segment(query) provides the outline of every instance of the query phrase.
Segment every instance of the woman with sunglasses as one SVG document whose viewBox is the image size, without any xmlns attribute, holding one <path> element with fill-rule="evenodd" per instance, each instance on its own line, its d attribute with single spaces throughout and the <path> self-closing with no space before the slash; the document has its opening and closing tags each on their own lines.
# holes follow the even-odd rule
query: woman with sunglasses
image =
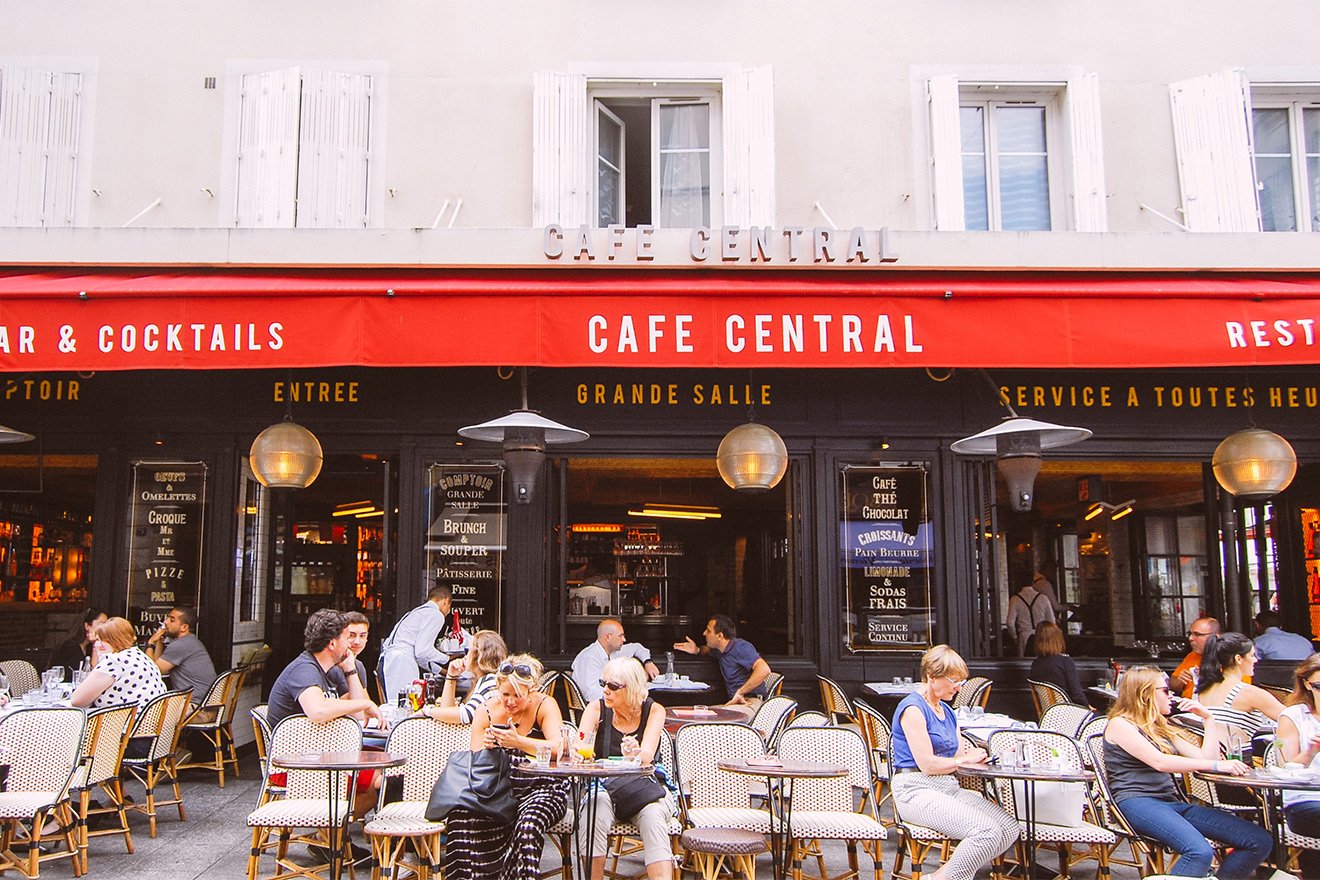
<svg viewBox="0 0 1320 880">
<path fill-rule="evenodd" d="M 596 730 L 596 747 L 599 757 L 639 758 L 643 763 L 653 763 L 661 741 L 665 720 L 665 708 L 648 697 L 647 676 L 641 663 L 634 657 L 618 657 L 607 662 L 601 671 L 602 698 L 587 705 L 580 721 L 584 731 Z M 659 784 L 659 798 L 645 805 L 632 816 L 620 816 L 616 818 L 634 822 L 641 832 L 647 875 L 650 880 L 670 880 L 673 876 L 673 855 L 668 824 L 674 813 L 674 804 Z M 590 796 L 596 798 L 595 828 L 581 828 L 582 846 L 586 846 L 585 834 L 593 834 L 592 880 L 603 879 L 609 829 L 616 820 L 615 808 L 608 789 L 595 789 Z"/>
<path fill-rule="evenodd" d="M 969 747 L 962 740 L 951 700 L 968 677 L 966 662 L 948 645 L 937 645 L 926 651 L 920 662 L 922 685 L 900 702 L 894 714 L 891 756 L 894 770 L 890 786 L 895 805 L 903 820 L 932 829 L 959 842 L 948 861 L 932 875 L 932 880 L 969 880 L 983 867 L 1014 845 L 1019 836 L 1018 820 L 977 792 L 961 788 L 954 774 L 960 766 L 986 763 L 988 754 L 982 749 Z"/>
<path fill-rule="evenodd" d="M 1266 725 L 1267 719 L 1277 721 L 1283 711 L 1283 706 L 1275 696 L 1261 688 L 1245 682 L 1253 673 L 1257 660 L 1253 641 L 1240 633 L 1227 632 L 1210 636 L 1204 645 L 1196 689 L 1196 698 L 1214 717 L 1228 726 L 1229 733 L 1248 741 Z"/>
<path fill-rule="evenodd" d="M 565 815 L 568 802 L 567 780 L 512 775 L 513 792 L 519 808 L 512 824 L 462 809 L 451 810 L 446 820 L 446 848 L 442 875 L 449 880 L 485 880 L 498 877 L 507 880 L 536 880 L 539 875 L 539 864 L 547 829 Z M 477 709 L 472 726 L 471 747 L 474 751 L 486 748 L 503 748 L 517 756 L 534 756 L 539 746 L 548 745 L 554 754 L 559 749 L 562 718 L 556 702 L 535 689 L 544 668 L 539 660 L 527 654 L 514 654 L 499 665 L 495 675 L 498 698 L 489 700 Z"/>
<path fill-rule="evenodd" d="M 1248 768 L 1239 760 L 1220 760 L 1220 746 L 1227 734 L 1225 726 L 1197 701 L 1172 697 L 1166 673 L 1152 667 L 1135 667 L 1125 672 L 1104 735 L 1104 753 L 1112 799 L 1137 834 L 1154 839 L 1180 856 L 1169 874 L 1176 876 L 1203 877 L 1209 875 L 1214 853 L 1210 839 L 1233 849 L 1221 863 L 1215 875 L 1223 880 L 1253 877 L 1256 868 L 1272 851 L 1272 834 L 1259 826 L 1215 808 L 1188 803 L 1179 797 L 1172 774 L 1206 771 L 1244 775 Z M 1176 702 L 1178 711 L 1196 714 L 1205 724 L 1205 734 L 1200 748 L 1175 733 L 1166 718 Z"/>
<path fill-rule="evenodd" d="M 1283 761 L 1299 763 L 1312 768 L 1320 768 L 1320 710 L 1317 706 L 1316 692 L 1320 689 L 1320 654 L 1313 654 L 1295 668 L 1293 692 L 1285 699 L 1286 706 L 1279 720 L 1276 743 Z M 1288 826 L 1296 833 L 1320 838 L 1320 792 L 1307 792 L 1284 789 L 1283 794 L 1284 811 Z M 1301 875 L 1307 877 L 1320 877 L 1320 851 L 1302 848 L 1300 859 Z"/>
<path fill-rule="evenodd" d="M 473 723 L 477 710 L 495 697 L 497 690 L 496 672 L 507 656 L 507 647 L 502 637 L 496 631 L 480 630 L 471 636 L 467 656 L 451 661 L 446 668 L 445 678 L 439 705 L 424 705 L 421 713 L 439 722 L 465 725 Z M 457 698 L 457 681 L 464 672 L 471 672 L 478 678 L 464 701 L 460 703 Z"/>
</svg>

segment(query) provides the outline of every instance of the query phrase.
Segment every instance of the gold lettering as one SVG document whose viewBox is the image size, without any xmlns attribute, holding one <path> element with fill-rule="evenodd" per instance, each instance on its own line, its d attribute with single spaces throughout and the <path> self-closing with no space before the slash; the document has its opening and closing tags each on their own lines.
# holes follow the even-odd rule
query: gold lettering
<svg viewBox="0 0 1320 880">
<path fill-rule="evenodd" d="M 1140 405 L 1138 393 L 1135 386 L 1129 386 L 1127 401 L 1127 407 L 1139 407 Z"/>
</svg>

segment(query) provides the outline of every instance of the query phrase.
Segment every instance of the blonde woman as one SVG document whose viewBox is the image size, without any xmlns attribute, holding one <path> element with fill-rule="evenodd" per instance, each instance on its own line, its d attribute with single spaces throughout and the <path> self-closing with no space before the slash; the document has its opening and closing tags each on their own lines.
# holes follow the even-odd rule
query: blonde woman
<svg viewBox="0 0 1320 880">
<path fill-rule="evenodd" d="M 604 696 L 586 706 L 581 719 L 582 730 L 596 730 L 596 752 L 599 757 L 638 757 L 645 763 L 653 763 L 661 741 L 666 709 L 648 697 L 647 674 L 639 659 L 624 656 L 608 661 L 602 669 L 599 685 Z M 670 880 L 673 876 L 673 854 L 669 834 L 669 820 L 674 814 L 674 805 L 662 787 L 657 783 L 659 798 L 645 805 L 632 816 L 617 817 L 635 822 L 641 832 L 648 880 Z M 603 879 L 609 829 L 617 816 L 609 791 L 603 788 L 592 792 L 597 804 L 594 829 L 580 828 L 585 849 L 585 834 L 593 834 L 592 880 Z"/>
<path fill-rule="evenodd" d="M 1294 689 L 1279 720 L 1276 742 L 1284 762 L 1294 762 L 1320 769 L 1320 715 L 1315 694 L 1320 688 L 1320 654 L 1312 654 L 1297 667 L 1294 673 Z M 1284 810 L 1288 826 L 1297 833 L 1309 836 L 1320 836 L 1320 792 L 1285 790 L 1283 794 Z M 1302 876 L 1320 878 L 1320 851 L 1302 848 L 1300 865 Z"/>
<path fill-rule="evenodd" d="M 547 829 L 565 815 L 568 802 L 568 782 L 561 780 L 513 775 L 512 780 L 514 796 L 518 804 L 517 816 L 511 824 L 463 809 L 455 809 L 447 815 L 443 876 L 448 880 L 485 880 L 498 877 L 504 880 L 536 880 Z M 535 689 L 544 668 L 539 660 L 525 653 L 508 656 L 499 666 L 495 675 L 498 697 L 478 707 L 472 724 L 471 747 L 474 751 L 486 748 L 503 748 L 516 755 L 533 756 L 540 745 L 548 745 L 553 753 L 558 752 L 562 717 L 555 702 Z"/>
<path fill-rule="evenodd" d="M 895 773 L 891 782 L 892 795 L 904 819 L 930 828 L 959 841 L 949 860 L 932 875 L 932 880 L 969 880 L 983 867 L 1014 845 L 1019 836 L 1019 825 L 1015 817 L 977 793 L 960 788 L 954 774 L 960 766 L 986 763 L 988 754 L 982 749 L 963 746 L 951 700 L 969 676 L 965 661 L 946 644 L 927 649 L 921 660 L 922 685 L 898 704 L 893 720 L 892 759 Z"/>
<path fill-rule="evenodd" d="M 1219 809 L 1187 803 L 1179 797 L 1171 774 L 1204 771 L 1244 775 L 1248 769 L 1240 760 L 1220 760 L 1220 745 L 1226 735 L 1225 726 L 1196 700 L 1172 697 L 1167 676 L 1153 667 L 1134 667 L 1124 674 L 1104 735 L 1104 754 L 1113 798 L 1136 833 L 1154 839 L 1180 856 L 1170 873 L 1175 876 L 1204 877 L 1209 874 L 1214 853 L 1210 839 L 1233 849 L 1223 861 L 1215 875 L 1223 880 L 1253 877 L 1256 868 L 1272 851 L 1272 835 L 1264 829 Z M 1194 713 L 1205 722 L 1205 735 L 1200 749 L 1173 733 L 1166 718 L 1176 703 L 1177 711 Z"/>
<path fill-rule="evenodd" d="M 502 637 L 496 631 L 480 630 L 472 635 L 466 657 L 452 660 L 447 667 L 439 705 L 426 704 L 421 712 L 436 721 L 453 724 L 472 724 L 478 709 L 497 694 L 496 672 L 507 656 L 507 647 Z M 466 699 L 460 703 L 456 698 L 457 680 L 466 670 L 477 678 Z"/>
</svg>

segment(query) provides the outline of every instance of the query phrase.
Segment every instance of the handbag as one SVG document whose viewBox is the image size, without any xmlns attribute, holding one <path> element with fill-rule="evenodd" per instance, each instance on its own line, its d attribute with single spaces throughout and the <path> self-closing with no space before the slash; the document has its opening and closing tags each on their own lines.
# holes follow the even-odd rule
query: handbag
<svg viewBox="0 0 1320 880">
<path fill-rule="evenodd" d="M 666 795 L 666 788 L 656 780 L 654 773 L 644 775 L 607 778 L 603 781 L 613 803 L 615 816 L 622 819 L 629 819 L 650 803 L 661 800 Z"/>
<path fill-rule="evenodd" d="M 1034 785 L 1034 816 L 1036 823 L 1074 827 L 1082 821 L 1086 800 L 1086 783 L 1036 781 Z M 1013 789 L 1016 819 L 1025 820 L 1026 783 L 1019 780 L 1013 780 Z"/>
<path fill-rule="evenodd" d="M 456 751 L 451 754 L 445 768 L 434 785 L 424 815 L 428 821 L 442 821 L 453 809 L 462 809 L 511 824 L 516 818 L 517 808 L 510 776 L 510 756 L 502 749 L 482 749 L 474 751 Z"/>
</svg>

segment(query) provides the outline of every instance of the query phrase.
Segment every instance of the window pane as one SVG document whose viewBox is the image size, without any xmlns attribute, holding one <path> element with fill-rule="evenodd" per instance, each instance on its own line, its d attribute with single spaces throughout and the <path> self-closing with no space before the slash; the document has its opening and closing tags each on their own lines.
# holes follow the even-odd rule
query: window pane
<svg viewBox="0 0 1320 880">
<path fill-rule="evenodd" d="M 1288 115 L 1289 111 L 1284 108 L 1253 109 L 1253 128 L 1256 154 L 1286 155 L 1290 154 Z"/>
<path fill-rule="evenodd" d="M 1292 163 L 1289 157 L 1264 157 L 1257 155 L 1256 164 L 1263 231 L 1289 231 L 1297 229 L 1294 202 Z"/>
<path fill-rule="evenodd" d="M 620 143 L 622 126 L 603 112 L 598 114 L 598 155 L 601 161 L 617 168 L 621 167 Z"/>
<path fill-rule="evenodd" d="M 1005 156 L 1001 154 L 999 162 L 999 188 L 1001 211 L 1001 228 L 1005 230 L 1024 231 L 1050 229 L 1048 178 L 1045 156 Z"/>
<path fill-rule="evenodd" d="M 709 120 L 710 108 L 708 104 L 693 104 L 691 105 L 661 105 L 660 110 L 660 147 L 661 151 L 672 150 L 710 149 L 710 125 Z"/>
<path fill-rule="evenodd" d="M 602 109 L 597 114 L 597 171 L 598 175 L 597 190 L 598 213 L 597 225 L 604 226 L 624 223 L 620 208 L 620 197 L 622 158 L 623 126 Z"/>
<path fill-rule="evenodd" d="M 1320 157 L 1308 157 L 1306 165 L 1308 178 L 1307 187 L 1309 194 L 1311 222 L 1310 231 L 1320 231 Z"/>
<path fill-rule="evenodd" d="M 710 225 L 710 107 L 706 104 L 688 105 L 659 105 L 660 143 L 659 170 L 660 205 L 656 225 L 673 228 L 688 228 Z"/>
<path fill-rule="evenodd" d="M 989 219 L 984 134 L 983 107 L 960 107 L 960 128 L 964 198 L 965 230 L 989 230 Z"/>
<path fill-rule="evenodd" d="M 624 221 L 618 212 L 620 176 L 618 171 L 601 162 L 598 166 L 598 226 L 620 224 Z"/>
<path fill-rule="evenodd" d="M 1031 153 L 1044 154 L 1046 150 L 1045 127 L 1045 107 L 1031 106 L 1029 107 L 997 107 L 995 116 L 997 147 L 1000 153 Z"/>
</svg>

